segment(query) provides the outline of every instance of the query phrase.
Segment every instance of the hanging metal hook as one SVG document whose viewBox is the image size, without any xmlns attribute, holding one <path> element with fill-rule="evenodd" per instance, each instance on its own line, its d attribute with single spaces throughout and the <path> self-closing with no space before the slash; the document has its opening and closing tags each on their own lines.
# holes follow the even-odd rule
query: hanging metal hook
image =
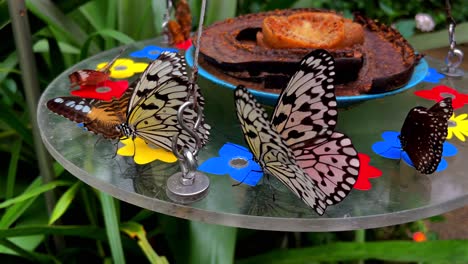
<svg viewBox="0 0 468 264">
<path fill-rule="evenodd" d="M 162 27 L 162 31 L 164 38 L 163 42 L 167 45 L 170 41 L 169 33 L 168 29 L 168 25 L 170 20 L 171 12 L 172 12 L 173 6 L 172 0 L 166 0 L 166 8 L 165 12 L 163 16 Z"/>
<path fill-rule="evenodd" d="M 178 122 L 183 130 L 189 134 L 195 141 L 194 149 L 188 149 L 187 145 L 179 149 L 178 143 L 180 134 L 176 134 L 172 140 L 172 150 L 179 160 L 181 171 L 173 175 L 168 179 L 166 192 L 169 198 L 180 203 L 191 203 L 199 200 L 203 198 L 207 195 L 210 183 L 208 176 L 196 170 L 198 166 L 197 159 L 198 152 L 201 147 L 201 140 L 199 136 L 196 132 L 200 126 L 203 116 L 202 108 L 198 104 L 198 96 L 196 84 L 198 73 L 195 59 L 192 74 L 188 83 L 188 89 L 187 102 L 181 105 L 177 113 Z M 185 110 L 190 107 L 196 112 L 196 120 L 193 127 L 189 127 L 184 120 L 184 116 Z M 199 47 L 203 23 L 206 4 L 206 0 L 202 0 L 202 4 L 197 39 L 197 49 L 196 53 L 199 52 Z M 195 58 L 199 57 L 197 53 Z"/>
<path fill-rule="evenodd" d="M 446 0 L 446 8 L 448 28 L 449 44 L 449 50 L 447 56 L 445 60 L 446 66 L 441 69 L 441 72 L 446 75 L 452 77 L 460 77 L 464 75 L 463 70 L 458 68 L 463 60 L 464 54 L 460 49 L 456 48 L 456 44 L 455 33 L 456 23 L 451 14 L 451 7 L 450 0 Z"/>
</svg>

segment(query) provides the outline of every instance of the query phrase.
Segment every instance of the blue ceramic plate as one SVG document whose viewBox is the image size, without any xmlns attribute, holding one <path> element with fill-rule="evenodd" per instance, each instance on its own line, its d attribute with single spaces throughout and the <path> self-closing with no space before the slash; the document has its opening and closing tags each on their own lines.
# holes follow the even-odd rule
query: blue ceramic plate
<svg viewBox="0 0 468 264">
<path fill-rule="evenodd" d="M 374 99 L 381 98 L 399 93 L 409 89 L 413 87 L 424 79 L 428 71 L 428 65 L 424 57 L 416 66 L 413 73 L 412 77 L 406 85 L 394 90 L 382 93 L 374 94 L 367 94 L 352 96 L 337 96 L 337 101 L 339 106 L 344 106 L 356 103 L 363 101 Z M 262 103 L 271 105 L 275 105 L 279 95 L 275 93 L 271 93 L 250 89 L 250 92 Z M 218 78 L 201 67 L 199 67 L 199 74 L 203 77 L 211 81 L 216 84 L 234 90 L 237 86 L 225 81 Z M 190 67 L 193 66 L 193 56 L 194 48 L 192 45 L 185 54 L 187 63 Z"/>
</svg>

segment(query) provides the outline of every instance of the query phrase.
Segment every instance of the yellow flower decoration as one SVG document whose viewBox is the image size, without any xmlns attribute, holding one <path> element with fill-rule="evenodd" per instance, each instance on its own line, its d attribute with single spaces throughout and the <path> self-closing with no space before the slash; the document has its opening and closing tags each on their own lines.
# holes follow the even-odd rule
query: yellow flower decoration
<svg viewBox="0 0 468 264">
<path fill-rule="evenodd" d="M 173 153 L 164 149 L 160 148 L 154 148 L 149 145 L 143 140 L 137 137 L 134 142 L 131 138 L 123 139 L 120 142 L 124 144 L 124 146 L 118 149 L 117 154 L 123 156 L 133 156 L 135 163 L 140 164 L 140 165 L 149 163 L 156 160 L 160 160 L 167 163 L 172 163 L 177 161 L 177 159 Z"/>
<path fill-rule="evenodd" d="M 128 78 L 132 76 L 136 73 L 139 73 L 144 71 L 148 65 L 148 63 L 138 62 L 134 62 L 132 59 L 118 58 L 111 67 L 110 70 L 110 77 L 118 79 L 123 79 Z M 98 70 L 103 69 L 101 68 L 107 67 L 106 66 L 108 62 L 103 62 L 99 64 L 98 64 L 96 68 Z"/>
<path fill-rule="evenodd" d="M 454 113 L 449 120 L 448 128 L 448 132 L 447 139 L 451 139 L 454 135 L 460 140 L 464 142 L 466 141 L 465 137 L 467 137 L 468 135 L 468 120 L 466 120 L 468 114 L 464 113 L 457 116 Z"/>
</svg>

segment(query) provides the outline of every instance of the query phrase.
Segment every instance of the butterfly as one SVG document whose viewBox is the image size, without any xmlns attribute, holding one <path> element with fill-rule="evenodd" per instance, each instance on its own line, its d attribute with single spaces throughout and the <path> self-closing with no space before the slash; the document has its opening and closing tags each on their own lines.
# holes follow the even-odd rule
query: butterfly
<svg viewBox="0 0 468 264">
<path fill-rule="evenodd" d="M 187 101 L 189 94 L 188 88 L 189 84 L 185 68 L 185 62 L 183 57 L 176 53 L 170 52 L 162 52 L 160 56 L 150 64 L 139 78 L 133 82 L 120 98 L 107 101 L 70 96 L 53 98 L 46 103 L 47 107 L 53 112 L 63 116 L 74 122 L 82 123 L 87 130 L 99 134 L 108 139 L 118 139 L 124 137 L 134 138 L 139 137 L 147 143 L 172 151 L 172 139 L 175 134 L 180 133 L 177 144 L 179 149 L 185 146 L 194 149 L 196 145 L 195 139 L 178 124 L 177 113 L 180 106 Z M 210 126 L 204 122 L 203 117 L 197 133 L 203 145 L 208 141 Z M 184 111 L 184 121 L 188 126 L 193 128 L 197 119 L 197 113 L 190 108 Z M 195 85 L 195 92 L 200 108 L 204 107 L 204 100 L 197 85 Z"/>
<path fill-rule="evenodd" d="M 125 49 L 123 49 L 109 62 L 108 62 L 104 68 L 97 70 L 87 69 L 83 69 L 73 72 L 68 76 L 71 84 L 71 88 L 78 86 L 86 86 L 84 85 L 92 86 L 97 85 L 109 79 L 110 73 L 110 69 L 118 58 L 119 58 Z"/>
<path fill-rule="evenodd" d="M 189 5 L 186 0 L 180 0 L 177 4 L 175 14 L 176 20 L 170 20 L 167 25 L 168 27 L 168 32 L 170 37 L 173 44 L 178 44 L 182 43 L 190 38 L 191 31 L 192 25 L 192 18 L 190 9 Z"/>
<path fill-rule="evenodd" d="M 236 112 L 242 128 L 246 142 L 255 158 L 266 173 L 275 176 L 295 194 L 320 215 L 324 213 L 328 205 L 336 204 L 342 201 L 351 190 L 356 181 L 360 166 L 358 155 L 352 144 L 351 139 L 341 133 L 334 131 L 337 121 L 337 105 L 334 91 L 333 78 L 335 74 L 333 57 L 326 50 L 315 50 L 303 58 L 296 73 L 291 78 L 286 88 L 282 91 L 270 122 L 265 111 L 244 86 L 238 86 L 235 91 L 235 100 Z"/>
<path fill-rule="evenodd" d="M 407 152 L 416 169 L 424 174 L 431 174 L 436 170 L 442 158 L 443 144 L 447 136 L 448 122 L 453 113 L 452 102 L 452 98 L 445 98 L 428 109 L 424 107 L 420 106 L 415 107 L 410 110 L 403 124 L 399 137 L 402 149 Z"/>
</svg>

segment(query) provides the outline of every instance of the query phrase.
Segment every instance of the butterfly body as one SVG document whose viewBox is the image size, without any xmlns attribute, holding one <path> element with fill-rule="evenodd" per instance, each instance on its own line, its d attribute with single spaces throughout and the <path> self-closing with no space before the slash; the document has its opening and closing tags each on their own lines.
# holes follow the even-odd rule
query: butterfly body
<svg viewBox="0 0 468 264">
<path fill-rule="evenodd" d="M 357 153 L 352 144 L 350 139 L 343 134 L 333 131 L 336 124 L 337 113 L 333 82 L 334 70 L 334 60 L 328 52 L 321 50 L 316 50 L 305 57 L 301 62 L 298 70 L 293 76 L 280 96 L 271 121 L 267 121 L 267 115 L 248 90 L 240 86 L 235 90 L 236 112 L 244 133 L 244 138 L 261 166 L 265 172 L 276 177 L 282 182 L 295 194 L 320 215 L 324 213 L 328 205 L 333 205 L 343 200 L 350 191 L 356 181 L 360 165 Z"/>
<path fill-rule="evenodd" d="M 421 106 L 415 107 L 410 110 L 403 124 L 399 138 L 403 150 L 406 151 L 417 170 L 424 174 L 431 174 L 436 170 L 441 160 L 443 148 L 443 144 L 447 136 L 448 121 L 453 113 L 452 102 L 451 98 L 445 98 L 428 109 Z"/>
<path fill-rule="evenodd" d="M 149 144 L 172 151 L 172 137 L 180 132 L 177 144 L 179 148 L 186 147 L 194 149 L 196 143 L 190 134 L 181 128 L 177 119 L 177 112 L 180 106 L 189 99 L 189 85 L 185 70 L 185 63 L 182 57 L 176 53 L 163 52 L 158 59 L 149 64 L 147 68 L 140 78 L 134 81 L 120 98 L 115 98 L 110 101 L 76 97 L 60 97 L 52 99 L 47 102 L 47 107 L 53 112 L 63 116 L 74 122 L 81 123 L 90 131 L 109 139 L 116 139 L 124 137 L 132 138 L 139 137 Z M 204 122 L 203 118 L 197 132 L 203 146 L 208 140 L 210 126 Z M 184 122 L 190 127 L 194 127 L 197 117 L 197 113 L 191 109 L 184 111 Z M 199 87 L 195 84 L 195 93 L 200 107 L 204 107 L 204 100 L 200 93 Z"/>
</svg>

